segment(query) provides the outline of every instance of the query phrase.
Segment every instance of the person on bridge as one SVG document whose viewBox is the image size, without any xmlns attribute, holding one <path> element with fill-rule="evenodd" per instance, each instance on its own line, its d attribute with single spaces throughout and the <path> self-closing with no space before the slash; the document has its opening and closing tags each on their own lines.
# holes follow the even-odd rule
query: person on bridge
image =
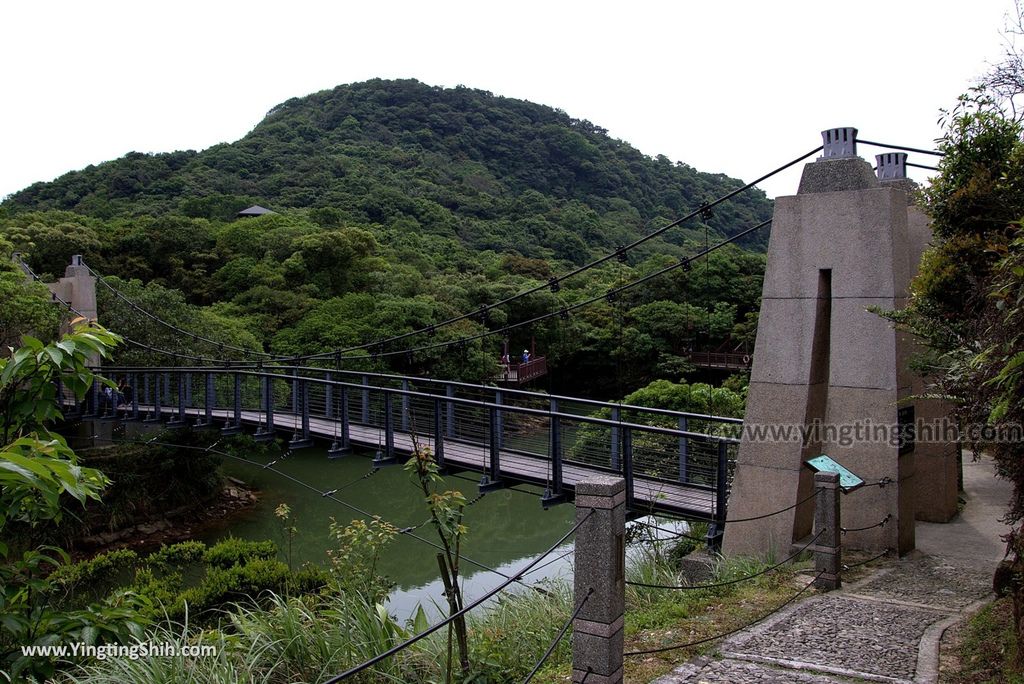
<svg viewBox="0 0 1024 684">
<path fill-rule="evenodd" d="M 522 353 L 522 362 L 527 364 L 530 360 L 530 354 L 528 350 L 524 349 Z"/>
</svg>

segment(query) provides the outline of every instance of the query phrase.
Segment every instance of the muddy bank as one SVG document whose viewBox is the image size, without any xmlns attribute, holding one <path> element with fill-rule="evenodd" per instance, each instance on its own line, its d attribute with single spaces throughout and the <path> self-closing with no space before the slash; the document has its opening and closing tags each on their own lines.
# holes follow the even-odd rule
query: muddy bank
<svg viewBox="0 0 1024 684">
<path fill-rule="evenodd" d="M 71 544 L 69 550 L 73 557 L 84 557 L 119 548 L 129 548 L 139 551 L 148 551 L 163 545 L 186 540 L 209 528 L 222 525 L 230 521 L 232 517 L 254 506 L 259 501 L 259 493 L 242 481 L 228 477 L 219 494 L 212 501 L 201 504 L 187 504 L 166 512 L 160 516 L 119 529 L 81 537 Z"/>
</svg>

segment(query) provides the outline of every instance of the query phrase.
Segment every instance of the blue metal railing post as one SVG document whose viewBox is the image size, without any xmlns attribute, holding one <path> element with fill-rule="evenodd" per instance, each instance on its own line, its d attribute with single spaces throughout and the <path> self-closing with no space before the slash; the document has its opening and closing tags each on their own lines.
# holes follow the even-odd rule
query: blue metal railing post
<svg viewBox="0 0 1024 684">
<path fill-rule="evenodd" d="M 272 378 L 268 375 L 261 376 L 262 402 L 265 413 L 265 425 L 257 430 L 257 432 L 253 435 L 253 439 L 258 442 L 268 442 L 273 440 L 274 426 L 273 395 Z"/>
<path fill-rule="evenodd" d="M 177 411 L 177 415 L 167 422 L 167 427 L 174 428 L 183 427 L 188 425 L 186 413 L 186 399 L 185 384 L 188 374 L 182 373 L 177 373 L 177 396 L 178 402 Z"/>
<path fill-rule="evenodd" d="M 634 494 L 632 432 L 631 428 L 624 426 L 622 429 L 622 441 L 623 475 L 625 480 L 626 492 L 626 501 L 625 503 L 627 511 L 633 510 Z"/>
<path fill-rule="evenodd" d="M 499 409 L 495 410 L 496 421 L 492 435 L 492 441 L 496 443 L 499 450 L 504 447 L 504 429 L 503 412 Z M 495 391 L 494 403 L 500 406 L 503 402 L 503 393 L 499 390 Z"/>
<path fill-rule="evenodd" d="M 130 420 L 139 420 L 140 416 L 139 405 L 139 389 L 137 384 L 138 376 L 136 373 L 130 373 L 128 382 L 132 393 L 131 409 Z"/>
<path fill-rule="evenodd" d="M 401 431 L 408 433 L 409 431 L 409 423 L 410 419 L 409 412 L 409 397 L 407 394 L 403 393 L 401 397 L 401 415 L 400 417 Z M 404 379 L 401 382 L 401 387 L 404 392 L 408 392 L 410 388 L 408 380 Z"/>
<path fill-rule="evenodd" d="M 688 479 L 688 438 L 680 434 L 678 442 L 678 480 L 682 483 L 686 483 Z M 688 431 L 688 420 L 686 416 L 679 416 L 678 425 L 680 431 Z"/>
<path fill-rule="evenodd" d="M 349 415 L 349 405 L 347 388 L 343 386 L 339 388 L 340 394 L 340 406 L 336 413 L 337 413 L 336 419 L 340 422 L 340 429 L 338 437 L 333 441 L 327 452 L 329 458 L 338 458 L 350 452 L 351 451 L 350 438 Z M 333 398 L 333 389 L 329 384 L 327 387 L 329 397 Z M 332 402 L 328 402 L 328 411 L 333 412 Z M 329 378 L 333 377 L 330 373 Z"/>
<path fill-rule="evenodd" d="M 213 374 L 208 371 L 205 375 L 204 404 L 204 413 L 202 419 L 195 423 L 195 427 L 208 427 L 213 425 L 213 411 L 215 400 L 215 390 Z"/>
<path fill-rule="evenodd" d="M 295 379 L 293 383 L 293 396 L 294 408 L 300 415 L 300 433 L 294 433 L 288 445 L 291 450 L 313 447 L 313 440 L 310 433 L 310 422 L 309 391 L 308 382 L 303 379 Z"/>
<path fill-rule="evenodd" d="M 610 441 L 611 451 L 611 467 L 613 471 L 620 472 L 620 431 L 617 426 L 613 426 L 610 431 L 611 433 Z M 617 406 L 611 407 L 611 420 L 618 423 L 621 419 L 621 409 Z"/>
<path fill-rule="evenodd" d="M 361 421 L 364 425 L 370 425 L 370 393 L 368 389 L 364 389 L 362 392 L 362 398 Z M 369 377 L 364 375 L 362 378 L 362 384 L 365 386 L 369 386 Z"/>
<path fill-rule="evenodd" d="M 152 376 L 152 385 L 149 381 L 150 375 L 146 375 L 145 383 L 147 393 L 150 395 L 153 408 L 152 414 L 142 422 L 160 422 L 162 419 L 161 396 L 160 391 L 160 374 L 154 373 Z"/>
<path fill-rule="evenodd" d="M 379 450 L 373 462 L 374 466 L 390 465 L 396 462 L 394 451 L 394 427 L 392 399 L 391 391 L 382 388 L 384 395 L 383 399 L 384 409 L 384 451 L 382 455 Z"/>
<path fill-rule="evenodd" d="M 328 382 L 325 386 L 325 417 L 329 420 L 334 418 L 335 414 L 333 398 L 334 396 L 334 389 L 332 384 L 330 384 L 333 380 L 333 373 L 327 372 L 324 377 Z"/>
<path fill-rule="evenodd" d="M 441 411 L 441 398 L 434 398 L 434 453 L 436 461 L 439 467 L 444 468 L 444 422 Z"/>
<path fill-rule="evenodd" d="M 232 417 L 226 419 L 225 424 L 221 429 L 221 433 L 225 435 L 231 435 L 240 433 L 242 429 L 241 412 L 242 411 L 241 402 L 242 395 L 241 388 L 241 375 L 236 372 L 233 376 L 233 408 Z"/>
<path fill-rule="evenodd" d="M 480 482 L 479 491 L 484 492 L 502 488 L 504 484 L 501 479 L 500 466 L 500 448 L 496 434 L 499 424 L 497 407 L 491 406 L 488 410 L 489 454 L 489 462 L 485 473 Z"/>
<path fill-rule="evenodd" d="M 727 442 L 720 439 L 717 443 L 717 461 L 715 491 L 716 496 L 715 507 L 713 514 L 714 520 L 707 533 L 707 542 L 708 548 L 716 552 L 720 552 L 726 523 L 728 484 L 728 455 Z"/>
<path fill-rule="evenodd" d="M 455 403 L 449 400 L 446 404 L 446 417 L 445 434 L 448 439 L 453 439 L 455 436 Z M 454 385 L 448 384 L 446 387 L 446 396 L 450 399 L 454 397 L 455 393 Z"/>
<path fill-rule="evenodd" d="M 549 418 L 549 450 L 551 461 L 551 481 L 542 498 L 542 505 L 546 507 L 564 501 L 565 497 L 562 486 L 562 465 L 561 432 L 560 419 L 556 414 L 558 410 L 558 404 L 556 399 L 552 398 L 549 402 L 549 409 L 551 414 Z"/>
</svg>

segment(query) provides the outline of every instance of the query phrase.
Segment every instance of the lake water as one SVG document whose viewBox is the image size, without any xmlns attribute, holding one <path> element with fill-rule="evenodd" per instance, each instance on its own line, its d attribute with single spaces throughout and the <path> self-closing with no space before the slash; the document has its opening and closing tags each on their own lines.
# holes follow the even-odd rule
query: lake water
<svg viewBox="0 0 1024 684">
<path fill-rule="evenodd" d="M 281 522 L 274 511 L 282 502 L 291 509 L 291 523 L 300 530 L 292 542 L 292 563 L 296 567 L 306 562 L 327 565 L 327 549 L 333 548 L 329 533 L 331 518 L 342 524 L 364 517 L 358 511 L 316 493 L 339 488 L 335 498 L 402 528 L 419 526 L 415 534 L 437 545 L 437 534 L 430 524 L 422 524 L 430 517 L 420 490 L 400 463 L 372 471 L 372 453 L 356 451 L 339 459 L 328 459 L 324 444 L 298 451 L 275 462 L 272 470 L 250 463 L 224 458 L 223 472 L 259 491 L 259 503 L 204 531 L 195 538 L 210 544 L 230 536 L 253 540 L 272 539 L 284 551 L 287 545 Z M 466 509 L 464 522 L 469 531 L 463 542 L 461 571 L 467 603 L 487 592 L 549 548 L 573 526 L 576 511 L 571 503 L 542 508 L 539 487 L 520 485 L 488 493 Z M 418 604 L 430 613 L 432 606 L 445 602 L 436 559 L 437 549 L 409 535 L 399 534 L 382 553 L 378 570 L 396 584 L 388 608 L 401 619 L 410 617 Z M 572 577 L 572 542 L 571 538 L 523 579 L 529 585 L 554 577 Z M 464 472 L 446 476 L 444 488 L 460 490 L 469 502 L 478 497 L 479 473 Z M 96 444 L 108 443 L 114 423 L 82 423 L 79 438 L 98 433 Z M 129 434 L 150 433 L 155 428 L 132 422 L 126 425 Z M 685 523 L 660 522 L 664 526 L 685 531 Z M 173 433 L 166 433 L 160 441 L 173 442 Z M 480 567 L 484 565 L 506 576 Z"/>
</svg>

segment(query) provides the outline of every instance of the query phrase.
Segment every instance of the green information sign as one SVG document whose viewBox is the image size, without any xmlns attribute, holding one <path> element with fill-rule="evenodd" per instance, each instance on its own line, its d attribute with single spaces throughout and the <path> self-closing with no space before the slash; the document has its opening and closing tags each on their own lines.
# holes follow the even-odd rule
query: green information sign
<svg viewBox="0 0 1024 684">
<path fill-rule="evenodd" d="M 862 479 L 834 460 L 825 454 L 820 456 L 806 461 L 807 465 L 817 472 L 834 472 L 839 474 L 840 486 L 846 493 L 866 484 Z"/>
</svg>

